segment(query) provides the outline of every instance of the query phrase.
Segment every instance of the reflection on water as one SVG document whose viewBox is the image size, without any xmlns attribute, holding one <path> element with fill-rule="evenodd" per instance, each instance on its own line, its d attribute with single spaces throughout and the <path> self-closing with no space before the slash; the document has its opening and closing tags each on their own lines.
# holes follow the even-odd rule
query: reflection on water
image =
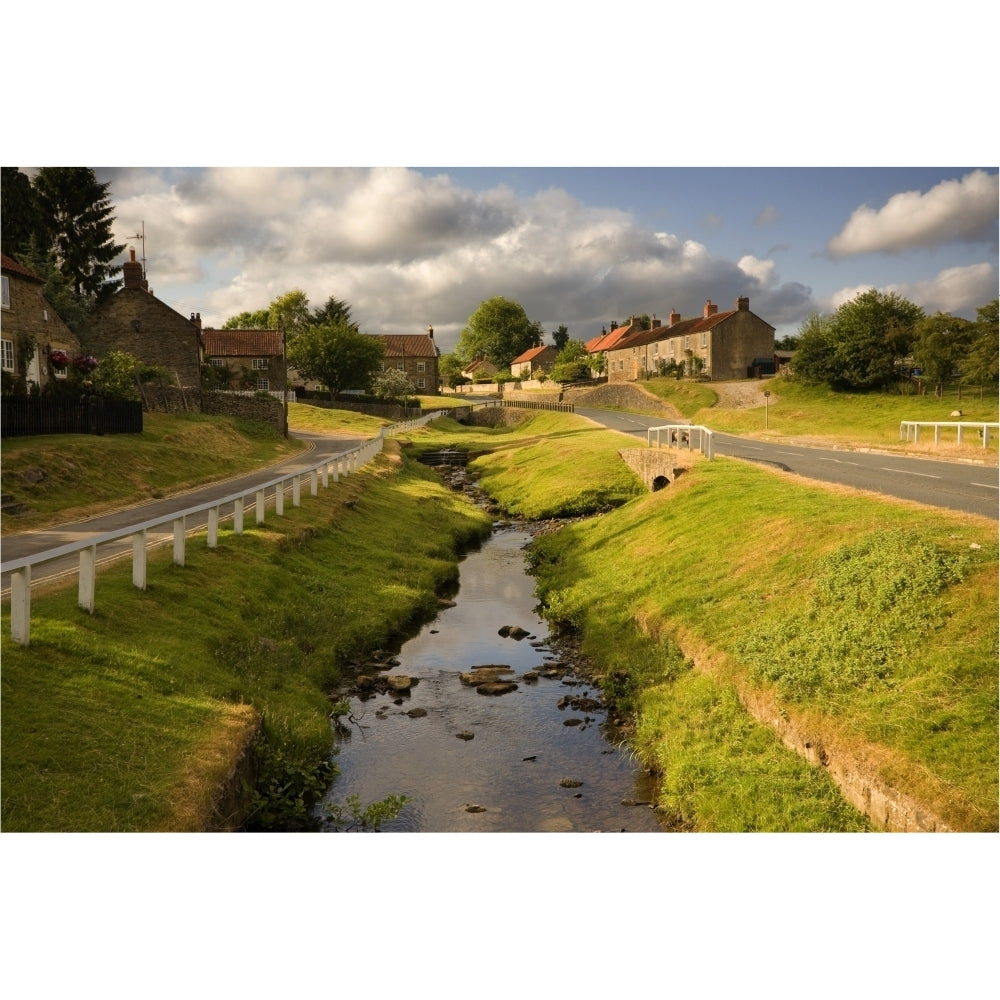
<svg viewBox="0 0 1000 1000">
<path fill-rule="evenodd" d="M 612 746 L 602 737 L 603 710 L 576 711 L 564 699 L 600 695 L 571 676 L 524 681 L 524 673 L 550 666 L 556 657 L 546 647 L 547 629 L 535 612 L 534 580 L 525 573 L 523 549 L 531 535 L 509 527 L 495 532 L 482 548 L 462 561 L 456 606 L 446 609 L 402 648 L 393 671 L 418 679 L 407 697 L 385 694 L 351 702 L 353 717 L 360 722 L 342 742 L 336 759 L 341 773 L 328 797 L 338 804 L 355 794 L 366 804 L 399 793 L 412 798 L 398 819 L 383 824 L 383 831 L 485 831 L 504 832 L 621 830 L 654 832 L 661 829 L 649 805 L 622 805 L 623 799 L 646 803 L 652 798 L 651 782 L 624 750 Z M 499 696 L 485 696 L 460 681 L 460 674 L 485 663 L 511 666 L 518 690 Z M 530 635 L 520 641 L 497 634 L 503 625 L 522 626 Z"/>
</svg>

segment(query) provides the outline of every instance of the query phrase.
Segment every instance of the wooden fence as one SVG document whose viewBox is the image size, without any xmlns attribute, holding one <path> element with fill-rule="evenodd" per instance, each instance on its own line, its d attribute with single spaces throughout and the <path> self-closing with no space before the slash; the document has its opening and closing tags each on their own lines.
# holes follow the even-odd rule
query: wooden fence
<svg viewBox="0 0 1000 1000">
<path fill-rule="evenodd" d="M 2 396 L 0 400 L 0 437 L 11 437 L 50 434 L 81 433 L 102 435 L 109 434 L 139 433 L 143 431 L 142 403 L 94 396 L 67 398 L 45 398 L 29 396 Z"/>
</svg>

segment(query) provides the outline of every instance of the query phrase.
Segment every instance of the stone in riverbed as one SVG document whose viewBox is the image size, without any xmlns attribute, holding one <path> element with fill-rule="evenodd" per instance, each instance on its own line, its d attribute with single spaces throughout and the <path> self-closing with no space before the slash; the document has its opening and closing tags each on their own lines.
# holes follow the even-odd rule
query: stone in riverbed
<svg viewBox="0 0 1000 1000">
<path fill-rule="evenodd" d="M 514 673 L 514 669 L 507 665 L 481 665 L 472 667 L 470 671 L 460 674 L 461 683 L 470 686 L 477 686 L 484 683 L 496 681 L 507 675 Z"/>
<path fill-rule="evenodd" d="M 410 691 L 414 681 L 409 676 L 400 674 L 393 674 L 386 677 L 386 683 L 389 690 L 397 693 Z"/>
<path fill-rule="evenodd" d="M 498 696 L 518 690 L 518 685 L 511 681 L 487 681 L 487 682 L 476 685 L 476 690 L 479 694 L 491 696 Z"/>
</svg>

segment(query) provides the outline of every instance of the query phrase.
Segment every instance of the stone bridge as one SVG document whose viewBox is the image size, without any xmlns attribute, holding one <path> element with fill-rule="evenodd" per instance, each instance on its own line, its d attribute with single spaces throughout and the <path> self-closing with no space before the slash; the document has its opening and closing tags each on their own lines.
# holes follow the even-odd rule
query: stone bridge
<svg viewBox="0 0 1000 1000">
<path fill-rule="evenodd" d="M 655 492 L 674 482 L 682 473 L 684 469 L 675 465 L 677 458 L 676 454 L 669 450 L 642 448 L 623 448 L 619 453 L 624 462 L 639 476 L 650 491 Z"/>
</svg>

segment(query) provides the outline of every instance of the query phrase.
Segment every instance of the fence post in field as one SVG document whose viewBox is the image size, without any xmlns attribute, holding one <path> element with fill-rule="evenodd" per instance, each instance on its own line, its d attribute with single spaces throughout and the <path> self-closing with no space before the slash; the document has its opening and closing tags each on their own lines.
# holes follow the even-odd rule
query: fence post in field
<svg viewBox="0 0 1000 1000">
<path fill-rule="evenodd" d="M 27 566 L 12 573 L 11 578 L 11 636 L 13 641 L 23 646 L 29 646 L 30 625 L 31 581 L 31 567 Z"/>
<path fill-rule="evenodd" d="M 214 549 L 217 545 L 218 533 L 219 511 L 219 507 L 213 507 L 208 512 L 207 535 L 207 546 Z"/>
<path fill-rule="evenodd" d="M 255 503 L 256 523 L 259 525 L 263 524 L 265 520 L 265 506 L 264 491 L 259 489 L 256 493 Z"/>
<path fill-rule="evenodd" d="M 173 562 L 179 566 L 184 566 L 185 562 L 185 523 L 186 519 L 183 515 L 173 520 Z"/>
<path fill-rule="evenodd" d="M 78 604 L 80 608 L 92 614 L 95 606 L 96 572 L 96 545 L 80 550 L 79 561 L 78 586 Z"/>
<path fill-rule="evenodd" d="M 301 491 L 300 476 L 295 474 L 292 481 L 293 482 L 292 493 L 292 506 L 297 508 L 301 506 Z"/>
<path fill-rule="evenodd" d="M 285 484 L 283 480 L 275 486 L 275 511 L 276 515 L 283 516 L 284 512 L 284 490 Z"/>
<path fill-rule="evenodd" d="M 310 474 L 310 495 L 314 497 L 318 495 L 318 475 L 317 470 L 313 469 Z"/>
<path fill-rule="evenodd" d="M 133 585 L 140 590 L 146 590 L 147 568 L 146 530 L 142 529 L 133 536 Z"/>
<path fill-rule="evenodd" d="M 238 536 L 243 533 L 244 509 L 244 498 L 240 497 L 234 501 L 233 528 L 234 534 Z"/>
</svg>

